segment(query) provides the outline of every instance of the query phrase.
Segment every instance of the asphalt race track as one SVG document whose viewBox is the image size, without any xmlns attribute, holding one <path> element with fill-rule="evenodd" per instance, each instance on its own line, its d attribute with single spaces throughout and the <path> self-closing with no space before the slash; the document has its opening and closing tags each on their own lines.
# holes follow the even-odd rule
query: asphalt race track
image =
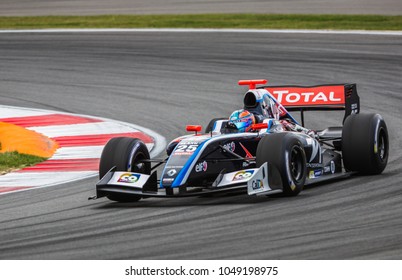
<svg viewBox="0 0 402 280">
<path fill-rule="evenodd" d="M 195 33 L 123 32 L 119 33 L 52 33 L 0 34 L 0 104 L 49 109 L 110 118 L 145 126 L 165 136 L 168 141 L 184 133 L 185 124 L 207 124 L 211 118 L 225 116 L 241 106 L 244 89 L 237 86 L 237 79 L 268 78 L 271 84 L 296 84 L 309 85 L 325 83 L 353 82 L 358 84 L 362 112 L 380 112 L 386 120 L 390 135 L 391 153 L 388 166 L 382 175 L 358 177 L 308 188 L 297 197 L 289 198 L 250 197 L 244 195 L 172 199 L 146 199 L 137 203 L 121 204 L 102 199 L 93 202 L 86 199 L 94 193 L 95 178 L 76 183 L 0 196 L 0 259 L 402 259 L 402 134 L 401 130 L 402 94 L 402 36 L 306 34 Z M 308 126 L 317 129 L 341 124 L 342 115 L 313 112 L 307 119 Z"/>
</svg>

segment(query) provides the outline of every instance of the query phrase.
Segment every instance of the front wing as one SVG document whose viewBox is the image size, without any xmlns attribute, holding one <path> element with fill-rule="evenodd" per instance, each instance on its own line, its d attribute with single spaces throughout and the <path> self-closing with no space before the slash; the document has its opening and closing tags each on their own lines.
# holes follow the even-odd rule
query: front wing
<svg viewBox="0 0 402 280">
<path fill-rule="evenodd" d="M 130 195 L 139 195 L 143 197 L 177 197 L 198 196 L 221 192 L 228 192 L 238 190 L 247 190 L 248 195 L 269 195 L 283 192 L 281 188 L 271 188 L 268 182 L 268 166 L 266 163 L 259 168 L 246 169 L 227 173 L 221 172 L 210 186 L 182 186 L 175 188 L 159 188 L 156 171 L 150 175 L 138 173 L 115 171 L 114 167 L 96 184 L 96 199 L 105 196 L 111 193 L 120 193 Z"/>
</svg>

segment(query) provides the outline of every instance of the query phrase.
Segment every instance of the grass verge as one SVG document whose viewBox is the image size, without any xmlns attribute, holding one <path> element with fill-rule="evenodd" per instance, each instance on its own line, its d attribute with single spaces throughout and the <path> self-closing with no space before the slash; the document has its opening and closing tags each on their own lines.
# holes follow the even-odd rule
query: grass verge
<svg viewBox="0 0 402 280">
<path fill-rule="evenodd" d="M 7 152 L 3 153 L 0 153 L 0 174 L 4 174 L 14 170 L 17 170 L 25 167 L 34 165 L 35 164 L 43 161 L 47 159 L 45 158 L 39 157 L 25 154 L 21 154 L 17 152 Z"/>
<path fill-rule="evenodd" d="M 362 15 L 285 15 L 263 14 L 199 14 L 195 15 L 111 15 L 89 16 L 48 16 L 26 17 L 0 17 L 0 29 L 31 29 L 76 28 L 238 28 L 261 29 L 317 29 L 340 30 L 402 30 L 402 16 Z"/>
</svg>

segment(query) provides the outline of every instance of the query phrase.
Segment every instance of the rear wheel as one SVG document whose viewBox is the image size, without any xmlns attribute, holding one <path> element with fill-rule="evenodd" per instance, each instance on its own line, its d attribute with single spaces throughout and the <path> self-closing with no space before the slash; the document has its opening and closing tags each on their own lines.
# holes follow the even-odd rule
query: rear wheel
<svg viewBox="0 0 402 280">
<path fill-rule="evenodd" d="M 306 157 L 304 149 L 301 143 L 297 137 L 291 133 L 279 133 L 268 135 L 261 139 L 257 148 L 256 161 L 257 167 L 259 167 L 266 162 L 268 163 L 268 178 L 270 186 L 274 188 L 282 187 L 284 195 L 289 196 L 295 196 L 303 189 L 306 178 L 307 167 L 306 166 Z"/>
<path fill-rule="evenodd" d="M 343 161 L 345 169 L 349 171 L 356 171 L 362 174 L 380 174 L 385 169 L 388 160 L 389 146 L 388 133 L 386 124 L 380 114 L 357 114 L 348 116 L 344 124 L 342 132 L 342 149 Z"/>
<path fill-rule="evenodd" d="M 101 156 L 99 168 L 99 177 L 101 178 L 114 166 L 116 166 L 116 171 L 124 171 L 135 172 L 145 174 L 150 174 L 151 170 L 151 163 L 140 162 L 145 159 L 150 159 L 149 153 L 147 147 L 140 139 L 125 137 L 119 137 L 110 139 L 104 148 Z M 111 200 L 121 202 L 131 202 L 140 200 L 142 196 L 136 195 L 113 193 L 106 196 Z"/>
</svg>

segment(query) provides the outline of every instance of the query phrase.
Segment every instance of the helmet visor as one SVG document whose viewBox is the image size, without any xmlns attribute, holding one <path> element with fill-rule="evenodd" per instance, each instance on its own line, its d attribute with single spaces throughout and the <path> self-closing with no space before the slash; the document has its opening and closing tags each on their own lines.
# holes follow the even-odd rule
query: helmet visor
<svg viewBox="0 0 402 280">
<path fill-rule="evenodd" d="M 232 122 L 234 123 L 237 129 L 238 130 L 243 132 L 247 130 L 246 129 L 251 125 L 251 119 L 249 118 L 245 118 L 243 119 L 233 120 Z"/>
</svg>

